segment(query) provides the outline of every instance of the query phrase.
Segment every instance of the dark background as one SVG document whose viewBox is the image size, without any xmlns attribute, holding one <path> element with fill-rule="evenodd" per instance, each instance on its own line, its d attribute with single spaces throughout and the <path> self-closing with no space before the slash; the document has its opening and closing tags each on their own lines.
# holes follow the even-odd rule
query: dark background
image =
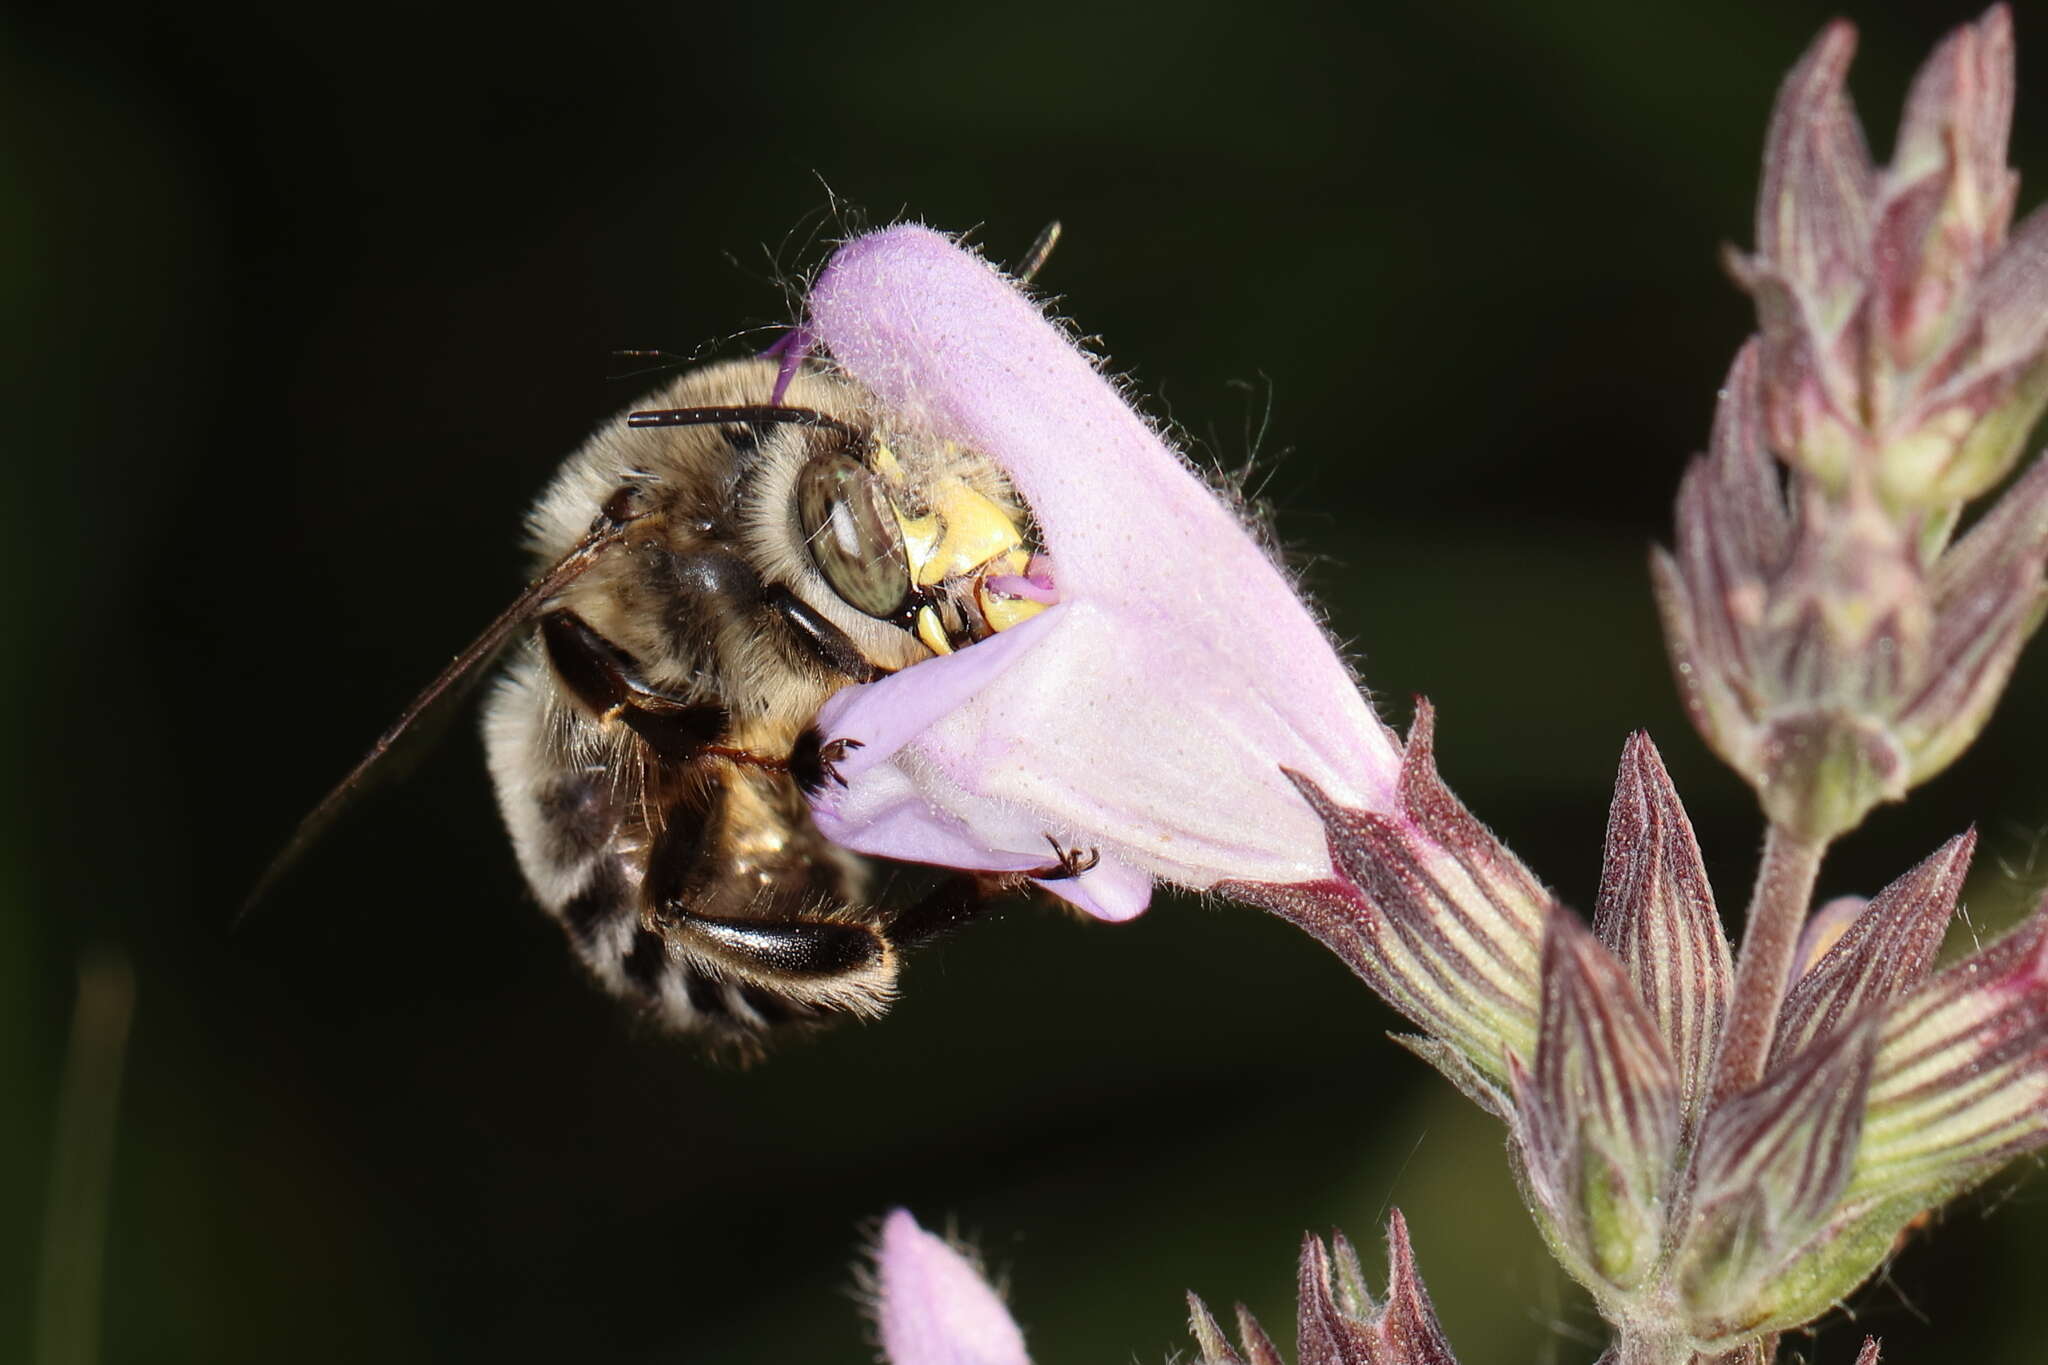
<svg viewBox="0 0 2048 1365">
<path fill-rule="evenodd" d="M 1599 1324 L 1538 1246 L 1507 1176 L 1498 1129 L 1380 1035 L 1397 1021 L 1309 940 L 1253 912 L 1170 900 L 1123 928 L 1023 910 L 914 961 L 897 1012 L 737 1071 L 635 1030 L 576 974 L 555 929 L 529 907 L 497 824 L 470 723 L 322 849 L 268 917 L 230 935 L 230 911 L 296 817 L 519 583 L 522 506 L 589 427 L 654 381 L 615 381 L 614 347 L 745 354 L 786 313 L 783 286 L 852 223 L 917 215 L 1015 258 L 1049 217 L 1068 230 L 1042 281 L 1215 463 L 1256 457 L 1281 525 L 1392 720 L 1432 696 L 1449 780 L 1568 901 L 1590 905 L 1612 767 L 1627 732 L 1647 726 L 1676 771 L 1729 913 L 1742 903 L 1760 830 L 1745 789 L 1708 757 L 1674 705 L 1641 567 L 1749 314 L 1715 264 L 1720 241 L 1747 242 L 1758 148 L 1774 85 L 1830 11 L 1765 3 L 1174 6 L 560 7 L 536 24 L 505 8 L 93 9 L 85 21 L 19 7 L 0 20 L 0 382 L 9 416 L 7 704 L 20 799 L 0 838 L 11 887 L 0 935 L 0 1360 L 26 1353 L 76 963 L 111 946 L 132 960 L 137 1004 L 108 1195 L 103 1350 L 109 1361 L 861 1361 L 872 1354 L 851 1290 L 862 1225 L 897 1203 L 973 1234 L 1002 1269 L 1039 1362 L 1157 1360 L 1184 1343 L 1182 1291 L 1248 1302 L 1290 1340 L 1292 1259 L 1303 1228 L 1345 1227 L 1369 1253 L 1390 1204 L 1406 1210 L 1442 1317 L 1465 1362 L 1590 1360 Z M 1901 1361 L 2036 1359 L 2048 1191 L 2027 1163 L 1945 1215 L 1819 1334 L 1821 1358 L 1846 1363 L 1866 1327 Z M 1822 891 L 1872 890 L 1972 819 L 1986 834 L 1970 912 L 1996 924 L 2032 895 L 2048 810 L 2048 708 L 2037 649 L 1978 751 L 1841 846 Z M 1870 5 L 1855 83 L 1882 151 L 1911 66 L 1969 8 Z M 2048 27 L 2021 13 L 2022 86 L 2048 91 Z M 2048 166 L 2048 106 L 2023 100 L 2016 164 Z"/>
</svg>

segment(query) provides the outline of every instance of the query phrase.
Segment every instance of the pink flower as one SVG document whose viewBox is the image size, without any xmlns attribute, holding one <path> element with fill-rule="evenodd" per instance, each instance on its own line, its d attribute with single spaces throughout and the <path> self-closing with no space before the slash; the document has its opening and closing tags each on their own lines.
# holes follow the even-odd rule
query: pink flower
<svg viewBox="0 0 2048 1365">
<path fill-rule="evenodd" d="M 1323 825 L 1284 770 L 1296 771 L 1347 808 L 1389 809 L 1401 753 L 1292 584 L 1231 511 L 1042 310 L 988 263 L 931 229 L 903 224 L 848 243 L 832 258 L 811 292 L 809 331 L 842 369 L 931 436 L 986 453 L 1008 476 L 1038 525 L 1057 602 L 1038 615 L 975 645 L 835 695 L 818 717 L 826 742 L 851 741 L 812 805 L 819 828 L 842 846 L 890 858 L 1000 873 L 1050 870 L 1056 846 L 1093 866 L 1045 885 L 1095 916 L 1123 920 L 1145 909 L 1155 879 L 1201 890 L 1219 882 L 1300 883 L 1329 875 Z"/>
</svg>

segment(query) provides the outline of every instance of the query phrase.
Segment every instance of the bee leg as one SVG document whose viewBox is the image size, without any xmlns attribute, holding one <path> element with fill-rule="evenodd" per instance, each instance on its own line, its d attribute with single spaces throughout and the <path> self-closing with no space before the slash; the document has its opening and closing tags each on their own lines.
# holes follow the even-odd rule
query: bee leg
<svg viewBox="0 0 2048 1365">
<path fill-rule="evenodd" d="M 680 701 L 649 688 L 638 676 L 638 661 L 594 630 L 574 611 L 558 608 L 542 616 L 539 630 L 552 668 L 565 687 L 602 719 L 623 721 L 665 757 L 683 759 L 701 755 L 728 728 L 729 716 L 722 706 Z"/>
<path fill-rule="evenodd" d="M 664 908 L 661 918 L 703 947 L 766 975 L 844 976 L 881 966 L 888 948 L 879 934 L 864 926 L 851 923 L 797 919 L 747 920 L 700 914 L 673 903 Z"/>
<path fill-rule="evenodd" d="M 837 770 L 837 766 L 854 751 L 864 747 L 864 742 L 854 738 L 841 738 L 826 742 L 815 726 L 806 728 L 797 738 L 788 761 L 789 770 L 806 796 L 818 794 L 828 783 L 842 787 L 847 784 Z"/>
<path fill-rule="evenodd" d="M 1082 850 L 1065 848 L 1049 834 L 1046 838 L 1055 856 L 1055 862 L 1047 868 L 1017 875 L 1030 881 L 1041 882 L 1069 880 L 1092 870 L 1100 861 L 1099 849 Z"/>
<path fill-rule="evenodd" d="M 767 591 L 767 602 L 790 627 L 812 655 L 829 669 L 857 683 L 871 682 L 881 676 L 881 670 L 863 656 L 844 631 L 801 600 L 788 587 L 778 586 Z"/>
<path fill-rule="evenodd" d="M 929 893 L 900 912 L 889 923 L 885 932 L 890 941 L 899 947 L 907 948 L 929 943 L 976 919 L 986 916 L 1001 905 L 1001 893 L 1007 890 L 1008 877 L 961 873 L 949 876 Z"/>
</svg>

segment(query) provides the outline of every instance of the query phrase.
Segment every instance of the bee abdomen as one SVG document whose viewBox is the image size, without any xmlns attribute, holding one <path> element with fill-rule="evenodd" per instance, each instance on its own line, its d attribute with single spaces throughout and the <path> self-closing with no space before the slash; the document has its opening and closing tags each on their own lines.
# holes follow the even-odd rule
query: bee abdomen
<svg viewBox="0 0 2048 1365">
<path fill-rule="evenodd" d="M 774 1030 L 848 1014 L 874 1018 L 894 999 L 897 957 L 878 917 L 848 913 L 866 891 L 854 859 L 824 844 L 809 825 L 801 797 L 788 773 L 722 756 L 669 758 L 625 725 L 595 720 L 561 694 L 546 652 L 536 644 L 518 658 L 486 709 L 486 738 L 500 802 L 527 880 L 540 904 L 563 928 L 578 958 L 603 987 L 667 1029 L 743 1046 Z M 736 735 L 736 748 L 786 752 L 786 740 Z"/>
</svg>

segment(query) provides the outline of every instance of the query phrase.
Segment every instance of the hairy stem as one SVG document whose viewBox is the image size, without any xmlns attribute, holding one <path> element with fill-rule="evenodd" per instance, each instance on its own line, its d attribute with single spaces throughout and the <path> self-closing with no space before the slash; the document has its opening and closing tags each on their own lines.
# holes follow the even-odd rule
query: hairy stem
<svg viewBox="0 0 2048 1365">
<path fill-rule="evenodd" d="M 1777 1018 L 1826 843 L 1808 840 L 1774 823 L 1769 830 L 1748 915 L 1727 1021 L 1716 1066 L 1712 1094 L 1717 1103 L 1754 1087 L 1761 1080 L 1775 1032 Z"/>
<path fill-rule="evenodd" d="M 1697 1358 L 1679 1333 L 1671 1331 L 1646 1333 L 1624 1325 L 1618 1331 L 1613 1343 L 1595 1365 L 1691 1365 Z"/>
</svg>

